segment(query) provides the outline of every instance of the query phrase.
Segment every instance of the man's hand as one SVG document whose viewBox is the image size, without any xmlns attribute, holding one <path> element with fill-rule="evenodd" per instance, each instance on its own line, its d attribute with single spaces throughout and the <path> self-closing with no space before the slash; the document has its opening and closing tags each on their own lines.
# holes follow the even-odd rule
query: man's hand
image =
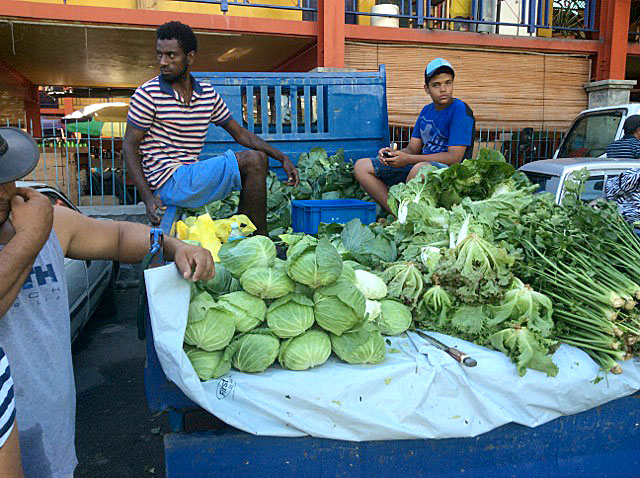
<svg viewBox="0 0 640 478">
<path fill-rule="evenodd" d="M 192 246 L 181 242 L 176 247 L 176 251 L 174 255 L 174 262 L 185 279 L 194 281 L 203 280 L 210 280 L 215 274 L 215 268 L 213 259 L 209 251 L 203 248 L 196 246 Z"/>
<path fill-rule="evenodd" d="M 401 150 L 389 150 L 388 153 L 390 157 L 384 158 L 383 156 L 383 163 L 392 167 L 397 168 L 401 168 L 411 164 L 409 158 L 408 154 Z"/>
<path fill-rule="evenodd" d="M 391 148 L 387 147 L 382 147 L 378 152 L 378 159 L 380 159 L 383 164 L 386 164 L 387 156 L 384 155 L 387 154 L 391 152 L 392 151 Z"/>
<path fill-rule="evenodd" d="M 42 194 L 30 188 L 16 188 L 16 195 L 11 200 L 11 212 L 12 210 L 11 222 L 17 235 L 25 235 L 37 243 L 39 243 L 39 250 L 47 240 L 50 234 L 53 222 L 53 208 L 48 198 Z"/>
<path fill-rule="evenodd" d="M 146 210 L 146 214 L 148 218 L 152 225 L 159 225 L 161 221 L 161 216 L 158 211 L 165 206 L 163 204 L 159 197 L 154 196 L 145 202 Z"/>
<path fill-rule="evenodd" d="M 288 180 L 286 184 L 292 186 L 296 187 L 300 184 L 299 172 L 290 159 L 287 159 L 282 162 L 284 171 L 286 172 Z"/>
</svg>

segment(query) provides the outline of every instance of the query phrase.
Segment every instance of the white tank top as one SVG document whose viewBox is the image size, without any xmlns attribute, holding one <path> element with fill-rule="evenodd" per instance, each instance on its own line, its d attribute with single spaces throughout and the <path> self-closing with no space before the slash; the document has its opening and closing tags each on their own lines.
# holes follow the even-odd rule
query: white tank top
<svg viewBox="0 0 640 478">
<path fill-rule="evenodd" d="M 43 478 L 71 477 L 77 463 L 74 444 L 75 424 L 75 387 L 73 374 L 70 337 L 70 321 L 66 281 L 64 275 L 64 259 L 58 239 L 53 231 L 39 254 L 27 279 L 13 306 L 0 321 L 0 341 L 8 357 L 13 378 L 22 461 L 26 477 Z"/>
</svg>

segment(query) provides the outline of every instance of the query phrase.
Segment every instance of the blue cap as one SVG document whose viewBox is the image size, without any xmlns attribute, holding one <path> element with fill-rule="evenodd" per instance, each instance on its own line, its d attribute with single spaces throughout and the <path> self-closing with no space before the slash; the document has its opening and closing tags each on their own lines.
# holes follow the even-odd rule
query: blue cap
<svg viewBox="0 0 640 478">
<path fill-rule="evenodd" d="M 425 70 L 425 80 L 428 82 L 434 74 L 438 73 L 442 73 L 441 69 L 448 69 L 451 73 L 455 75 L 454 69 L 448 61 L 442 58 L 436 58 L 430 62 L 427 66 Z"/>
</svg>

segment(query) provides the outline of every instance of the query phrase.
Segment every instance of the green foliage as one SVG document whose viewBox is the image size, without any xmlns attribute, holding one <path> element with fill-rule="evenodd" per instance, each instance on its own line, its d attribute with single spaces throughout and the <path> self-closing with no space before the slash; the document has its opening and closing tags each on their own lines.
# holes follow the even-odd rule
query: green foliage
<svg viewBox="0 0 640 478">
<path fill-rule="evenodd" d="M 231 363 L 223 360 L 224 352 L 220 351 L 208 352 L 189 345 L 185 345 L 184 350 L 200 380 L 205 381 L 209 380 L 212 378 L 218 378 L 229 372 Z"/>
<path fill-rule="evenodd" d="M 374 321 L 374 325 L 378 328 L 381 334 L 393 336 L 394 335 L 398 335 L 406 331 L 411 326 L 412 320 L 411 310 L 403 304 L 394 300 L 385 299 L 380 301 L 381 312 Z"/>
<path fill-rule="evenodd" d="M 545 373 L 549 376 L 554 376 L 558 374 L 558 369 L 551 359 L 547 352 L 552 342 L 546 339 L 542 339 L 527 328 L 515 326 L 515 327 L 502 330 L 490 336 L 488 340 L 489 344 L 496 349 L 501 351 L 511 358 L 512 361 L 516 364 L 519 375 L 523 376 L 528 368 L 540 371 Z"/>
<path fill-rule="evenodd" d="M 224 349 L 230 342 L 235 332 L 235 323 L 233 313 L 221 306 L 216 304 L 204 311 L 204 316 L 201 320 L 188 322 L 185 332 L 184 342 L 206 351 L 215 351 Z"/>
<path fill-rule="evenodd" d="M 336 335 L 340 335 L 359 327 L 365 320 L 366 300 L 364 296 L 354 284 L 341 279 L 330 285 L 317 289 L 314 295 L 314 309 L 316 321 L 320 327 Z"/>
<path fill-rule="evenodd" d="M 269 307 L 267 313 L 267 323 L 269 328 L 280 338 L 288 338 L 297 336 L 302 334 L 314 324 L 314 318 L 313 301 L 304 295 L 292 293 L 278 299 L 273 302 Z"/>
<path fill-rule="evenodd" d="M 384 360 L 386 353 L 386 345 L 384 339 L 378 330 L 368 323 L 356 330 L 339 335 L 330 334 L 332 349 L 341 360 L 351 364 L 380 363 Z"/>
<path fill-rule="evenodd" d="M 232 361 L 233 367 L 242 372 L 251 373 L 261 372 L 267 369 L 276 359 L 279 353 L 280 343 L 279 339 L 271 332 L 267 329 L 254 329 L 252 332 L 238 336 L 229 346 L 229 350 L 232 355 Z"/>
<path fill-rule="evenodd" d="M 296 286 L 282 267 L 255 267 L 244 272 L 240 278 L 240 282 L 244 290 L 255 296 L 265 299 L 274 299 L 282 297 L 294 291 Z"/>
<path fill-rule="evenodd" d="M 301 335 L 288 339 L 281 344 L 280 350 L 278 358 L 280 365 L 284 368 L 292 370 L 305 370 L 323 364 L 327 360 L 331 353 L 331 342 L 329 336 L 326 332 L 315 329 L 307 331 Z"/>
<path fill-rule="evenodd" d="M 316 288 L 333 283 L 341 276 L 343 267 L 341 258 L 337 250 L 326 238 L 316 239 L 310 236 L 280 236 L 289 246 L 287 253 L 287 272 L 292 279 L 309 287 Z"/>
<path fill-rule="evenodd" d="M 267 311 L 267 306 L 263 300 L 244 291 L 238 291 L 222 295 L 218 300 L 218 306 L 223 307 L 233 314 L 233 318 L 235 323 L 236 332 L 247 332 L 258 326 L 264 321 Z"/>
<path fill-rule="evenodd" d="M 254 267 L 272 267 L 276 258 L 276 249 L 274 244 L 268 237 L 262 236 L 255 236 L 243 239 L 231 241 L 223 244 L 220 249 L 219 254 L 222 263 L 232 275 L 238 278 L 247 270 Z"/>
</svg>

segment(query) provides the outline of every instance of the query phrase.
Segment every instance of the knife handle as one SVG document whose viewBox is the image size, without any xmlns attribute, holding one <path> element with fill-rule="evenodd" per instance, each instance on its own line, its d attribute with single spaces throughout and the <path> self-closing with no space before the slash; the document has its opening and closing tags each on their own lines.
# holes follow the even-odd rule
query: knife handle
<svg viewBox="0 0 640 478">
<path fill-rule="evenodd" d="M 472 367 L 477 365 L 476 361 L 461 351 L 455 348 L 450 347 L 446 349 L 447 353 L 457 361 L 468 367 Z"/>
</svg>

